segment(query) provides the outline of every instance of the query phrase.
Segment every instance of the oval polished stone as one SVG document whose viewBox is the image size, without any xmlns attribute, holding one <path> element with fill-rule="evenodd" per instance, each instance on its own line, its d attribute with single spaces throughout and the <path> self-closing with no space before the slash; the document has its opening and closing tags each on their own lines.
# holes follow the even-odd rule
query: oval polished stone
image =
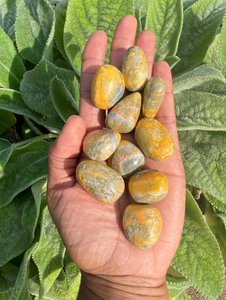
<svg viewBox="0 0 226 300">
<path fill-rule="evenodd" d="M 159 238 L 161 232 L 162 226 L 162 218 L 158 209 L 155 207 L 148 204 L 147 205 L 135 204 L 131 204 L 126 207 L 123 217 L 123 226 L 125 234 L 129 241 L 135 246 L 143 249 L 152 247 L 156 243 Z"/>
<path fill-rule="evenodd" d="M 117 201 L 124 192 L 125 186 L 123 178 L 115 171 L 106 165 L 96 161 L 86 160 L 78 164 L 76 171 L 76 177 L 80 185 L 88 192 L 93 196 L 99 200 L 103 202 L 110 203 Z"/>
<path fill-rule="evenodd" d="M 145 156 L 152 159 L 156 161 L 162 161 L 167 159 L 173 155 L 175 147 L 174 142 L 171 136 L 165 127 L 158 121 L 154 119 L 146 118 L 142 118 L 138 123 L 135 130 L 135 139 L 138 145 L 143 152 Z"/>
<path fill-rule="evenodd" d="M 92 84 L 91 93 L 91 97 L 94 104 L 98 108 L 106 110 L 112 107 L 120 100 L 124 93 L 125 89 L 125 84 L 123 76 L 121 72 L 115 67 L 111 65 L 102 65 L 97 71 L 94 77 Z"/>
<path fill-rule="evenodd" d="M 118 146 L 120 142 L 121 138 L 121 135 L 117 132 L 111 129 L 100 129 L 102 130 L 97 130 L 89 133 L 84 139 L 83 144 L 83 150 L 87 156 L 91 159 L 99 161 L 103 161 L 107 159 L 111 156 Z"/>
<path fill-rule="evenodd" d="M 166 86 L 164 80 L 157 76 L 153 76 L 155 77 L 150 78 L 146 84 L 144 90 L 143 95 L 143 99 L 142 108 L 143 116 L 149 118 L 154 118 L 156 115 L 159 109 L 165 94 Z"/>
<path fill-rule="evenodd" d="M 135 174 L 130 178 L 128 186 L 129 186 L 129 190 L 130 194 L 135 201 L 139 203 L 153 203 L 158 202 L 164 198 L 167 195 L 168 191 L 168 181 L 166 176 L 162 173 L 156 170 L 152 170 L 151 169 L 147 170 L 141 171 Z"/>
<path fill-rule="evenodd" d="M 140 47 L 136 46 L 131 46 L 133 47 L 128 48 L 126 52 L 123 60 L 122 69 L 122 73 L 124 77 L 125 83 L 126 88 L 130 91 L 133 92 L 137 91 L 143 88 L 147 80 L 148 76 L 148 70 L 147 61 L 145 55 L 143 51 Z"/>
<path fill-rule="evenodd" d="M 112 156 L 109 160 L 109 166 L 111 167 L 118 172 L 121 176 L 125 177 L 125 178 L 130 176 L 134 173 L 142 169 L 143 166 L 145 162 L 145 159 L 143 154 L 140 150 L 140 149 L 130 142 L 125 140 L 122 140 L 119 145 L 118 147 Z"/>
<path fill-rule="evenodd" d="M 138 91 L 129 95 L 120 101 L 117 105 L 113 107 L 109 114 L 107 116 L 105 122 L 107 127 L 115 130 L 121 133 L 127 133 L 133 130 L 136 125 L 138 119 L 140 114 L 141 106 L 141 95 Z"/>
</svg>

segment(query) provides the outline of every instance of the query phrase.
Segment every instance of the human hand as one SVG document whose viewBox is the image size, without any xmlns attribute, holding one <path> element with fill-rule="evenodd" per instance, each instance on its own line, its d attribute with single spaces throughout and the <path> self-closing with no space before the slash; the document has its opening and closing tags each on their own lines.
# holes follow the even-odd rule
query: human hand
<svg viewBox="0 0 226 300">
<path fill-rule="evenodd" d="M 179 147 L 176 125 L 172 80 L 170 68 L 166 62 L 160 61 L 153 65 L 155 46 L 155 37 L 151 31 L 146 30 L 140 33 L 136 40 L 136 45 L 142 48 L 146 56 L 149 70 L 149 76 L 159 76 L 166 82 L 166 93 L 160 109 L 156 117 L 169 131 L 175 143 L 175 151 L 172 157 L 162 162 L 155 162 L 146 158 L 145 168 L 160 170 L 167 176 L 169 184 L 168 195 L 161 201 L 155 204 L 162 216 L 163 222 L 162 232 L 159 239 L 155 245 L 148 249 L 139 249 L 132 245 L 125 236 L 122 226 L 122 219 L 125 208 L 128 204 L 134 203 L 127 190 L 117 202 L 109 204 L 100 202 L 94 198 L 83 189 L 76 180 L 75 173 L 77 164 L 85 158 L 82 152 L 82 141 L 87 131 L 105 128 L 105 111 L 99 109 L 94 106 L 91 99 L 91 86 L 94 75 L 99 66 L 103 65 L 107 42 L 107 35 L 100 30 L 93 33 L 86 45 L 83 55 L 81 82 L 80 116 L 74 116 L 69 119 L 56 141 L 51 145 L 49 154 L 48 203 L 50 212 L 71 258 L 82 271 L 82 281 L 78 299 L 153 299 L 169 299 L 165 282 L 165 275 L 178 246 L 183 227 L 185 204 L 185 177 Z M 132 16 L 125 16 L 119 22 L 113 38 L 111 48 L 110 63 L 121 70 L 123 56 L 126 50 L 134 44 L 136 29 L 136 19 Z M 132 135 L 123 135 L 122 139 L 132 140 Z"/>
</svg>

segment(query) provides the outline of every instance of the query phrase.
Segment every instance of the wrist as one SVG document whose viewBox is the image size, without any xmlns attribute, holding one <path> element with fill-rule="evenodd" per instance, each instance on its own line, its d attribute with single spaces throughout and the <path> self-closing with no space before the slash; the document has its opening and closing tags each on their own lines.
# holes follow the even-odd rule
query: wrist
<svg viewBox="0 0 226 300">
<path fill-rule="evenodd" d="M 146 299 L 151 300 L 169 300 L 166 282 L 164 278 L 155 280 L 133 276 L 118 276 L 94 275 L 82 272 L 82 278 L 79 293 L 77 300 L 119 300 L 117 299 L 124 300 L 142 300 Z"/>
</svg>

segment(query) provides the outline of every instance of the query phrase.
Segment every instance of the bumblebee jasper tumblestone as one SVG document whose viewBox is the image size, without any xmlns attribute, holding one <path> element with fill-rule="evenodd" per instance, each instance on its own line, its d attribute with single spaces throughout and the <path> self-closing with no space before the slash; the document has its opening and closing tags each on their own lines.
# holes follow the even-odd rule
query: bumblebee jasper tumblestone
<svg viewBox="0 0 226 300">
<path fill-rule="evenodd" d="M 80 185 L 88 192 L 93 196 L 99 200 L 103 202 L 111 203 L 117 201 L 124 191 L 125 186 L 123 178 L 115 171 L 106 165 L 96 161 L 89 160 L 85 160 L 78 165 L 76 171 L 76 177 Z"/>
<path fill-rule="evenodd" d="M 97 71 L 92 82 L 91 95 L 92 100 L 95 106 L 103 110 L 107 110 L 116 104 L 120 100 L 124 93 L 125 89 L 125 85 L 123 76 L 121 72 L 115 67 L 111 65 L 102 65 Z"/>
<path fill-rule="evenodd" d="M 128 48 L 124 56 L 122 67 L 122 73 L 124 77 L 125 83 L 126 88 L 130 91 L 133 92 L 137 91 L 143 88 L 145 84 L 148 77 L 148 70 L 147 61 L 145 55 L 143 51 L 140 47 L 136 46 L 131 46 L 133 47 Z"/>
<path fill-rule="evenodd" d="M 138 171 L 141 170 L 145 162 L 145 159 L 143 154 L 140 150 L 140 149 L 130 142 L 125 140 L 122 140 L 119 145 L 118 147 L 112 156 L 109 160 L 109 165 L 115 170 L 122 176 L 124 177 L 128 177 L 133 174 L 133 173 Z"/>
<path fill-rule="evenodd" d="M 121 135 L 117 132 L 113 130 L 109 129 L 100 129 L 102 130 L 97 130 L 89 133 L 84 139 L 83 144 L 83 150 L 87 156 L 91 159 L 99 161 L 103 161 L 107 159 L 111 156 L 118 146 L 120 142 L 121 138 Z"/>
<path fill-rule="evenodd" d="M 173 155 L 175 147 L 174 142 L 171 136 L 165 127 L 158 121 L 154 119 L 148 118 L 142 118 L 138 123 L 135 130 L 135 139 L 140 148 L 143 152 L 145 156 L 152 159 L 156 161 L 162 161 L 167 159 Z"/>
<path fill-rule="evenodd" d="M 136 125 L 138 119 L 140 114 L 141 106 L 141 95 L 138 91 L 129 95 L 120 101 L 117 105 L 113 107 L 109 114 L 107 116 L 105 122 L 107 127 L 116 130 L 121 133 L 127 133 L 133 130 Z"/>
<path fill-rule="evenodd" d="M 166 86 L 164 80 L 159 77 L 155 76 L 151 78 L 150 78 L 146 84 L 144 89 L 143 96 L 143 101 L 142 108 L 143 116 L 149 118 L 154 118 L 156 115 L 159 109 L 165 94 L 165 92 Z"/>
<path fill-rule="evenodd" d="M 152 170 L 151 169 L 147 170 L 141 171 L 132 176 L 129 181 L 129 190 L 130 194 L 135 201 L 139 203 L 153 203 L 157 202 L 161 200 L 167 195 L 168 191 L 168 181 L 166 176 L 162 173 L 156 170 Z"/>
<path fill-rule="evenodd" d="M 125 234 L 129 241 L 135 246 L 143 249 L 152 247 L 156 243 L 159 238 L 161 232 L 162 226 L 162 218 L 158 209 L 155 207 L 148 204 L 144 205 L 138 204 L 131 204 L 126 207 L 123 217 L 123 226 Z"/>
</svg>

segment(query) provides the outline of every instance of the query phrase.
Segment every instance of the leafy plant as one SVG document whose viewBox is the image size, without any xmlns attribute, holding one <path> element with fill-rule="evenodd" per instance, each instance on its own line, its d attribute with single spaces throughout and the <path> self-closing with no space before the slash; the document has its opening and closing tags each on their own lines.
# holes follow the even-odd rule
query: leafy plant
<svg viewBox="0 0 226 300">
<path fill-rule="evenodd" d="M 50 144 L 58 135 L 69 116 L 78 113 L 80 71 L 84 46 L 91 33 L 97 30 L 104 30 L 108 36 L 108 47 L 106 55 L 106 63 L 109 59 L 110 46 L 115 28 L 120 18 L 127 14 L 134 14 L 138 22 L 137 34 L 144 29 L 151 29 L 156 34 L 156 50 L 155 61 L 165 59 L 172 67 L 178 132 L 187 181 L 186 214 L 182 238 L 177 252 L 168 271 L 167 278 L 170 299 L 191 299 L 185 292 L 186 288 L 193 284 L 208 300 L 215 300 L 222 290 L 224 279 L 224 264 L 226 257 L 226 194 L 225 182 L 226 176 L 226 53 L 226 2 L 222 0 L 135 0 L 90 1 L 74 0 L 9 0 L 0 2 L 0 173 L 0 253 L 0 300 L 7 299 L 70 299 L 78 293 L 80 281 L 80 272 L 70 259 L 50 217 L 46 203 L 47 155 Z M 197 188 L 202 195 L 196 195 Z"/>
</svg>

